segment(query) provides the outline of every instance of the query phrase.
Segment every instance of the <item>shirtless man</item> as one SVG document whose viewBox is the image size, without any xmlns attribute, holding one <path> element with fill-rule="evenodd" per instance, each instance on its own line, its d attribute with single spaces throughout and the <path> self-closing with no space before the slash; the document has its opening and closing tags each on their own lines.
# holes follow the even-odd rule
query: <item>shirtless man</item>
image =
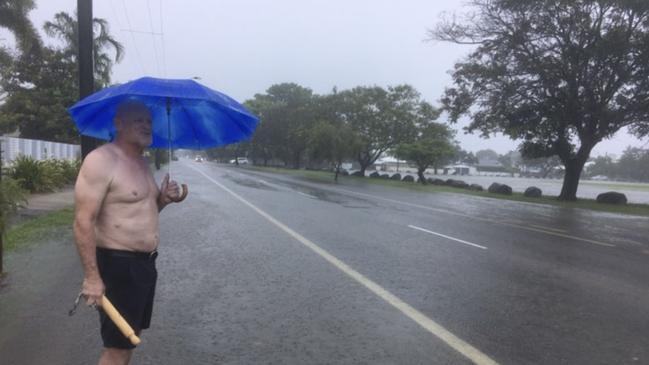
<svg viewBox="0 0 649 365">
<path fill-rule="evenodd" d="M 180 195 L 177 183 L 165 176 L 159 190 L 142 154 L 144 149 L 152 143 L 152 126 L 151 115 L 147 107 L 138 102 L 128 101 L 118 106 L 114 122 L 117 132 L 117 139 L 94 150 L 84 160 L 75 187 L 76 211 L 74 225 L 75 238 L 84 273 L 82 292 L 90 306 L 100 305 L 102 295 L 106 295 L 138 334 L 141 330 L 149 327 L 157 274 L 155 262 L 159 240 L 159 212 Z M 133 346 L 119 331 L 102 310 L 99 310 L 104 349 L 98 364 L 129 364 Z"/>
</svg>

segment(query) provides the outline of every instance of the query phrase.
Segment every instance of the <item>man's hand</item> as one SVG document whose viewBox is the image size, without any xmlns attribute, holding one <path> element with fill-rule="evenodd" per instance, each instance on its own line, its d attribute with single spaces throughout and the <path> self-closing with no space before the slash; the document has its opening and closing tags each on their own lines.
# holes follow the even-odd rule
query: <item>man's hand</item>
<svg viewBox="0 0 649 365">
<path fill-rule="evenodd" d="M 103 282 L 100 277 L 91 277 L 93 278 L 85 277 L 82 286 L 82 294 L 86 299 L 86 305 L 93 306 L 100 305 L 103 296 L 105 292 L 105 287 Z"/>
<path fill-rule="evenodd" d="M 165 206 L 176 200 L 180 197 L 180 190 L 179 186 L 175 180 L 169 180 L 169 174 L 167 173 L 163 179 L 160 189 L 160 194 L 158 200 L 158 204 L 160 209 Z"/>
</svg>

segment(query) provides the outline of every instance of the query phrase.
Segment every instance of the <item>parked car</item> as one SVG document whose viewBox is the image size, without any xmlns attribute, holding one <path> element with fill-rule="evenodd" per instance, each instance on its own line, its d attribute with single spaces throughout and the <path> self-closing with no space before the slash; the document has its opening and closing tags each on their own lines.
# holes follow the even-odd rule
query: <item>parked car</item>
<svg viewBox="0 0 649 365">
<path fill-rule="evenodd" d="M 243 157 L 238 157 L 240 158 L 230 160 L 230 164 L 236 164 L 238 160 L 238 164 L 242 165 L 243 164 L 249 164 L 249 162 L 247 158 Z"/>
</svg>

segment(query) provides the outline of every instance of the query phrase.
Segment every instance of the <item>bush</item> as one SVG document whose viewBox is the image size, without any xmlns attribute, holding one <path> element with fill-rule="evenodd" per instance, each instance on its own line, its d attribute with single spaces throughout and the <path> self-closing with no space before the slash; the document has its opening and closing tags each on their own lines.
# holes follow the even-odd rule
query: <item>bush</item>
<svg viewBox="0 0 649 365">
<path fill-rule="evenodd" d="M 20 156 L 13 161 L 8 175 L 18 183 L 20 187 L 32 193 L 50 192 L 62 187 L 75 182 L 80 166 L 80 161 L 50 160 L 39 161 L 27 156 Z"/>
<path fill-rule="evenodd" d="M 56 160 L 62 172 L 64 178 L 65 184 L 75 184 L 81 165 L 81 161 L 78 159 L 76 160 Z"/>
<path fill-rule="evenodd" d="M 0 234 L 4 234 L 7 220 L 10 215 L 16 212 L 19 207 L 26 203 L 25 192 L 20 186 L 19 182 L 9 177 L 3 176 L 0 185 Z"/>
<path fill-rule="evenodd" d="M 38 161 L 40 166 L 42 175 L 45 178 L 42 192 L 52 191 L 58 189 L 62 187 L 66 184 L 66 178 L 65 180 L 64 170 L 61 164 L 58 160 L 50 159 L 52 160 L 48 160 Z"/>
</svg>

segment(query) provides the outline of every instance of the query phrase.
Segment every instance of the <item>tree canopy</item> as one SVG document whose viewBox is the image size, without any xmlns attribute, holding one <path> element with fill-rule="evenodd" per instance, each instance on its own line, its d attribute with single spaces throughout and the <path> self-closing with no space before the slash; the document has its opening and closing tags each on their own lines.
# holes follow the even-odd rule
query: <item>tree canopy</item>
<svg viewBox="0 0 649 365">
<path fill-rule="evenodd" d="M 457 150 L 455 145 L 452 140 L 454 133 L 448 126 L 440 123 L 431 122 L 423 125 L 417 126 L 417 132 L 412 142 L 404 143 L 399 144 L 395 150 L 395 155 L 416 165 L 418 170 L 419 182 L 423 184 L 427 183 L 424 172 L 427 168 L 432 167 L 436 169 L 443 165 L 452 161 L 456 154 Z"/>
<path fill-rule="evenodd" d="M 18 130 L 21 137 L 72 143 L 78 142 L 78 134 L 66 109 L 78 100 L 78 65 L 77 61 L 78 45 L 78 37 L 77 21 L 66 13 L 62 12 L 55 15 L 54 22 L 47 22 L 44 27 L 48 35 L 59 37 L 65 41 L 64 47 L 58 48 L 39 45 L 38 52 L 19 53 L 15 52 L 0 52 L 0 87 L 3 93 L 3 103 L 0 107 L 0 133 L 10 133 Z M 94 19 L 94 45 L 95 79 L 97 88 L 109 85 L 113 62 L 119 62 L 123 54 L 123 47 L 109 35 L 107 22 L 102 19 Z M 0 2 L 0 21 L 3 21 L 3 7 L 4 3 Z M 114 60 L 107 52 L 110 48 L 115 52 Z"/>
<path fill-rule="evenodd" d="M 466 59 L 456 64 L 453 74 L 454 86 L 446 89 L 442 102 L 453 122 L 466 114 L 471 119 L 468 131 L 478 131 L 485 135 L 499 132 L 522 141 L 521 149 L 526 158 L 558 156 L 567 167 L 560 199 L 574 201 L 581 172 L 594 146 L 602 140 L 611 137 L 621 128 L 629 126 L 640 134 L 645 131 L 649 115 L 649 2 L 642 0 L 556 0 L 530 1 L 497 0 L 472 0 L 472 11 L 466 19 L 446 19 L 429 33 L 434 39 L 478 46 Z"/>
</svg>

